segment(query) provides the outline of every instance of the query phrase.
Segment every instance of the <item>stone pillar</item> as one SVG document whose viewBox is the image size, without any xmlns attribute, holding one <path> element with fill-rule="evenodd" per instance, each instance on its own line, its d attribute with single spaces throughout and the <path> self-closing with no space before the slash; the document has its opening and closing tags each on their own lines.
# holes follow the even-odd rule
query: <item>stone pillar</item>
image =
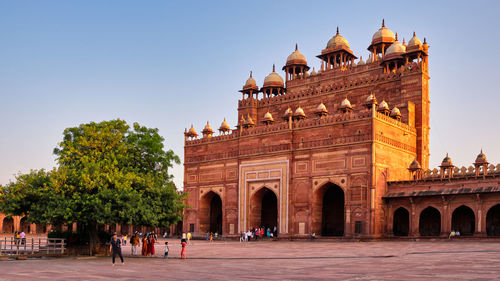
<svg viewBox="0 0 500 281">
<path fill-rule="evenodd" d="M 448 237 L 448 236 L 451 231 L 451 212 L 449 204 L 449 200 L 443 196 L 441 197 L 442 201 L 441 222 L 441 234 L 440 236 L 444 237 Z"/>
</svg>

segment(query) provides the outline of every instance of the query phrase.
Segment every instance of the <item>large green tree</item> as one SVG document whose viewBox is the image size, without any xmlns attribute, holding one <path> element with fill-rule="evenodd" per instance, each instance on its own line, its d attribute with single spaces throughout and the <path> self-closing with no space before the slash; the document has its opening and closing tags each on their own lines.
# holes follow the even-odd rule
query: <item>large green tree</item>
<svg viewBox="0 0 500 281">
<path fill-rule="evenodd" d="M 124 120 L 112 120 L 98 123 L 90 123 L 66 129 L 62 140 L 54 150 L 59 166 L 55 169 L 48 172 L 41 170 L 18 176 L 16 181 L 2 187 L 0 209 L 7 214 L 18 215 L 27 215 L 31 222 L 56 224 L 77 222 L 81 229 L 85 229 L 89 237 L 91 252 L 98 240 L 97 225 L 114 223 L 160 227 L 166 227 L 181 220 L 184 196 L 176 191 L 169 170 L 174 163 L 180 163 L 179 158 L 170 150 L 165 150 L 163 143 L 164 139 L 158 134 L 158 130 L 141 126 L 135 122 L 131 129 Z"/>
</svg>

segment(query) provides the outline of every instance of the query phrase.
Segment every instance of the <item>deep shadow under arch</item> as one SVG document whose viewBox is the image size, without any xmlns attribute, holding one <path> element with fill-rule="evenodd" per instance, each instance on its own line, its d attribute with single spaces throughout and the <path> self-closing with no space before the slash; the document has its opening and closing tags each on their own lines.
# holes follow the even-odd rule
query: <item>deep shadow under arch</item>
<svg viewBox="0 0 500 281">
<path fill-rule="evenodd" d="M 487 236 L 500 236 L 500 204 L 497 204 L 489 209 L 487 213 L 486 220 L 486 226 Z"/>
<path fill-rule="evenodd" d="M 278 200 L 276 195 L 273 191 L 266 187 L 263 187 L 252 196 L 251 202 L 250 227 L 262 227 L 269 228 L 273 230 L 275 226 L 278 227 Z"/>
<path fill-rule="evenodd" d="M 462 205 L 454 210 L 452 214 L 452 225 L 451 229 L 455 231 L 459 231 L 461 236 L 473 236 L 475 229 L 475 217 L 474 213 L 472 209 L 464 205 Z"/>
<path fill-rule="evenodd" d="M 422 211 L 420 215 L 419 226 L 419 232 L 421 236 L 439 236 L 441 231 L 441 217 L 440 213 L 436 208 L 432 207 L 428 207 Z"/>
<path fill-rule="evenodd" d="M 221 198 L 216 192 L 210 191 L 201 198 L 200 203 L 199 209 L 200 231 L 201 233 L 205 233 L 210 232 L 215 233 L 222 234 L 223 217 L 222 206 L 222 202 Z"/>
<path fill-rule="evenodd" d="M 323 195 L 322 199 L 321 236 L 344 236 L 344 193 L 342 189 L 338 186 L 332 183 L 327 183 L 322 189 Z"/>
<path fill-rule="evenodd" d="M 394 212 L 393 223 L 393 232 L 394 236 L 408 236 L 409 234 L 409 212 L 405 208 L 401 207 Z"/>
</svg>

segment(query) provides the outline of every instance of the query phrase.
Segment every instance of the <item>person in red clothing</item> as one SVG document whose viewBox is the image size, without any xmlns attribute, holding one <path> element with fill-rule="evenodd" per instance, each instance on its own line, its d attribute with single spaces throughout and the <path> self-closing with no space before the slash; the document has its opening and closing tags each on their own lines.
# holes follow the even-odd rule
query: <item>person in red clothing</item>
<svg viewBox="0 0 500 281">
<path fill-rule="evenodd" d="M 264 237 L 264 227 L 260 228 L 260 238 L 263 239 Z"/>
<path fill-rule="evenodd" d="M 155 254 L 155 245 L 154 245 L 156 241 L 155 236 L 154 234 L 151 235 L 151 239 L 150 248 L 151 248 L 150 252 L 151 256 L 154 256 Z"/>
<path fill-rule="evenodd" d="M 182 248 L 181 253 L 181 259 L 186 259 L 186 248 L 187 246 L 186 239 L 181 239 L 181 244 Z"/>
</svg>

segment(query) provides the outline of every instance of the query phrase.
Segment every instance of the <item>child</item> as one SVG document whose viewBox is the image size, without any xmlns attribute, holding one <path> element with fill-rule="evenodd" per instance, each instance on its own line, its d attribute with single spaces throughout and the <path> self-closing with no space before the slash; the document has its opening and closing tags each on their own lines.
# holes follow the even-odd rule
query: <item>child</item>
<svg viewBox="0 0 500 281">
<path fill-rule="evenodd" d="M 181 244 L 182 248 L 181 253 L 181 259 L 186 259 L 186 245 L 187 247 L 186 239 L 182 238 L 184 239 L 181 239 Z"/>
<path fill-rule="evenodd" d="M 168 242 L 165 242 L 165 245 L 164 258 L 168 258 L 169 247 L 168 246 Z"/>
</svg>

